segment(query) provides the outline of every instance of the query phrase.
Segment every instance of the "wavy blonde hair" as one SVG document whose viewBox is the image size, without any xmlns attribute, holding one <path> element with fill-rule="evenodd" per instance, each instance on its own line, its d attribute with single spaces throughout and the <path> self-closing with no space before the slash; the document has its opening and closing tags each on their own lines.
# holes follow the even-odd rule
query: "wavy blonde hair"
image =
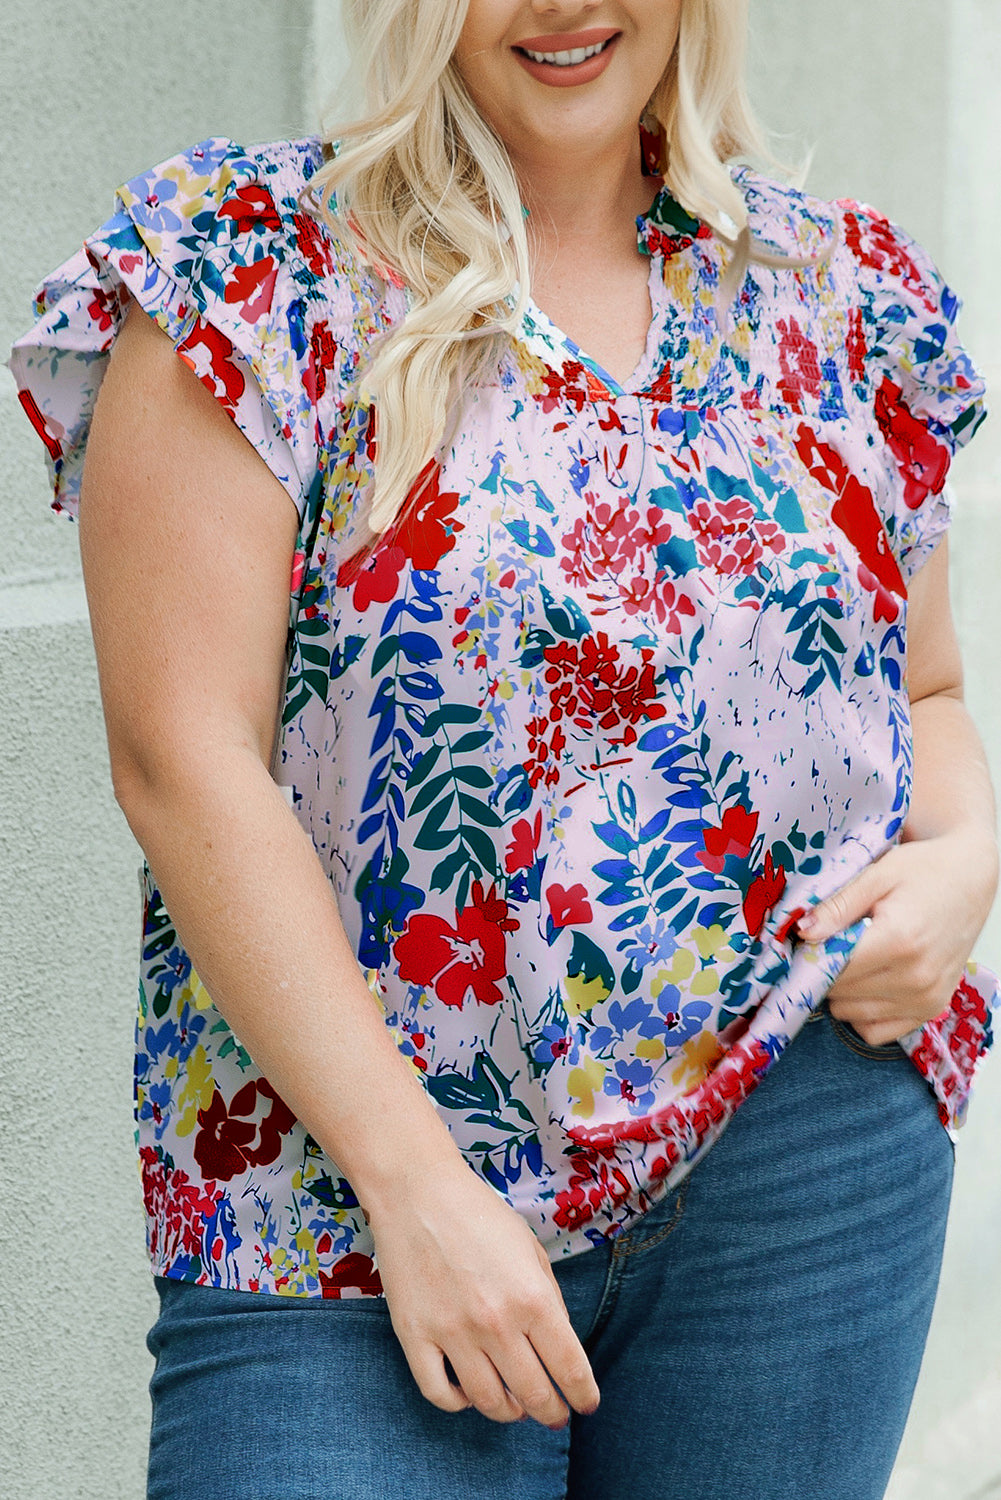
<svg viewBox="0 0 1001 1500">
<path fill-rule="evenodd" d="M 464 390 L 495 369 L 502 347 L 518 331 L 530 284 L 529 248 L 518 183 L 505 146 L 477 111 L 452 60 L 470 0 L 344 0 L 345 19 L 354 57 L 364 81 L 366 114 L 336 130 L 337 150 L 311 182 L 311 202 L 341 240 L 384 278 L 401 280 L 408 290 L 409 312 L 375 347 L 362 376 L 364 396 L 376 403 L 378 455 L 369 530 L 379 534 L 391 526 L 456 420 Z M 675 199 L 735 247 L 748 243 L 746 206 L 725 165 L 738 157 L 768 155 L 744 86 L 748 0 L 683 0 L 678 46 L 645 111 L 659 122 L 665 143 L 664 177 Z"/>
</svg>

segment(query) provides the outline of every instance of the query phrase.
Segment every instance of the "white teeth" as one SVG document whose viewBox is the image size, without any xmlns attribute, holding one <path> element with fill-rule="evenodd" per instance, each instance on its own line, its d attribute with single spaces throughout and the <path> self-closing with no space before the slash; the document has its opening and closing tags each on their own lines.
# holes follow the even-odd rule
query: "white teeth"
<svg viewBox="0 0 1001 1500">
<path fill-rule="evenodd" d="M 602 51 L 608 42 L 603 42 L 594 46 L 551 53 L 534 52 L 527 49 L 523 49 L 530 58 L 534 61 L 562 67 L 575 66 Z"/>
</svg>

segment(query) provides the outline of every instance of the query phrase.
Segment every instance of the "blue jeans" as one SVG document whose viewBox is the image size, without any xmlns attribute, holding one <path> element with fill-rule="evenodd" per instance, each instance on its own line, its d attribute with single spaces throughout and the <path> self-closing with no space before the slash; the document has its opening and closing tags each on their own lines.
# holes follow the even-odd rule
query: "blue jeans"
<svg viewBox="0 0 1001 1500">
<path fill-rule="evenodd" d="M 878 1500 L 884 1493 L 916 1381 L 937 1285 L 953 1167 L 952 1149 L 925 1084 L 899 1048 L 870 1046 L 822 1011 L 805 1029 L 686 1182 L 612 1244 L 557 1263 L 555 1269 L 573 1323 L 589 1354 L 603 1396 L 599 1412 L 555 1433 L 528 1421 L 501 1427 L 473 1412 L 445 1415 L 425 1401 L 413 1382 L 382 1299 L 324 1301 L 225 1291 L 158 1279 L 162 1311 L 148 1338 L 155 1357 L 148 1500 L 565 1500 Z"/>
</svg>

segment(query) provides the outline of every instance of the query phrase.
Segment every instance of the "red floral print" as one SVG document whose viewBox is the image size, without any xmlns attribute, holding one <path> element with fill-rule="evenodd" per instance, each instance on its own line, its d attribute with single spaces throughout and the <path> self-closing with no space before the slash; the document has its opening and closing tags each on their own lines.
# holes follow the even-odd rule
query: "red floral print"
<svg viewBox="0 0 1001 1500">
<path fill-rule="evenodd" d="M 228 338 L 210 323 L 198 316 L 187 335 L 177 346 L 177 353 L 192 369 L 210 392 L 232 414 L 244 396 L 247 383 L 242 369 L 237 362 L 234 349 Z M 198 351 L 203 351 L 201 358 Z"/>
<path fill-rule="evenodd" d="M 323 397 L 326 390 L 328 373 L 333 369 L 337 346 L 325 319 L 315 324 L 311 334 L 309 361 L 306 374 L 306 389 L 313 402 Z"/>
<path fill-rule="evenodd" d="M 651 255 L 658 255 L 668 259 L 688 248 L 693 242 L 693 236 L 680 233 L 670 233 L 658 227 L 651 227 L 646 234 L 645 242 Z"/>
<path fill-rule="evenodd" d="M 234 233 L 244 234 L 256 229 L 281 230 L 282 224 L 271 193 L 257 184 L 247 184 L 228 196 L 219 210 L 219 218 L 232 220 Z"/>
<path fill-rule="evenodd" d="M 574 1153 L 572 1171 L 567 1189 L 557 1192 L 554 1219 L 561 1227 L 578 1228 L 591 1222 L 602 1208 L 611 1208 L 628 1200 L 633 1190 L 627 1175 L 617 1166 L 612 1166 L 593 1151 L 581 1151 Z"/>
<path fill-rule="evenodd" d="M 144 1205 L 147 1217 L 150 1255 L 162 1257 L 166 1264 L 180 1256 L 194 1257 L 202 1253 L 206 1224 L 213 1217 L 225 1191 L 211 1183 L 202 1184 L 192 1181 L 182 1169 L 166 1165 L 156 1148 L 145 1146 L 140 1149 Z"/>
<path fill-rule="evenodd" d="M 337 577 L 338 587 L 353 587 L 353 603 L 356 610 L 365 612 L 373 602 L 387 603 L 395 597 L 399 588 L 400 574 L 406 562 L 406 556 L 401 546 L 380 543 L 373 552 L 361 558 L 353 557 L 341 565 Z"/>
<path fill-rule="evenodd" d="M 949 448 L 930 431 L 927 425 L 914 416 L 904 401 L 901 388 L 885 376 L 875 396 L 875 412 L 877 421 L 895 458 L 904 486 L 903 498 L 909 509 L 918 509 L 930 494 L 938 494 L 944 486 L 952 457 Z"/>
<path fill-rule="evenodd" d="M 251 1080 L 234 1094 L 228 1108 L 219 1088 L 214 1091 L 209 1107 L 198 1110 L 198 1126 L 193 1147 L 196 1160 L 207 1178 L 227 1181 L 253 1165 L 266 1165 L 277 1159 L 281 1148 L 281 1136 L 292 1129 L 296 1118 L 265 1079 Z M 268 1113 L 259 1119 L 258 1098 L 271 1101 Z"/>
<path fill-rule="evenodd" d="M 707 498 L 700 499 L 691 508 L 690 519 L 700 560 L 719 574 L 747 576 L 756 569 L 767 549 L 775 555 L 785 550 L 786 542 L 780 527 L 776 523 L 758 518 L 754 506 L 742 496 L 734 496 L 729 499 L 715 502 Z"/>
<path fill-rule="evenodd" d="M 546 896 L 554 926 L 558 928 L 589 923 L 593 918 L 592 908 L 588 900 L 586 886 L 578 883 L 565 890 L 562 885 L 554 884 L 547 889 Z"/>
<path fill-rule="evenodd" d="M 97 329 L 106 333 L 113 325 L 114 320 L 112 310 L 114 306 L 114 299 L 109 298 L 104 292 L 97 292 L 88 305 L 87 310 Z"/>
<path fill-rule="evenodd" d="M 401 519 L 388 535 L 402 550 L 415 569 L 437 569 L 442 558 L 455 547 L 457 534 L 464 529 L 464 524 L 454 516 L 460 500 L 458 492 L 440 490 L 441 469 L 437 461 L 432 461 L 417 479 L 402 512 Z"/>
<path fill-rule="evenodd" d="M 584 495 L 589 502 L 587 518 L 578 517 L 572 529 L 562 537 L 562 545 L 569 550 L 560 563 L 569 583 L 588 586 L 587 598 L 593 603 L 592 613 L 598 617 L 619 606 L 629 615 L 648 611 L 673 634 L 680 633 L 682 617 L 695 617 L 694 604 L 656 563 L 656 549 L 668 543 L 674 531 L 669 517 L 657 507 L 648 507 L 644 518 L 627 496 L 620 497 L 615 505 L 596 501 L 591 494 Z M 617 583 L 617 597 L 609 597 L 608 584 L 611 578 Z"/>
<path fill-rule="evenodd" d="M 321 229 L 317 221 L 311 214 L 297 213 L 293 219 L 297 245 L 313 275 L 319 278 L 333 270 L 333 260 L 330 249 L 329 239 Z"/>
<path fill-rule="evenodd" d="M 746 859 L 749 855 L 756 834 L 759 816 L 739 803 L 724 810 L 720 828 L 708 826 L 703 830 L 704 851 L 698 852 L 697 857 L 707 870 L 717 874 L 722 873 L 727 857 Z"/>
<path fill-rule="evenodd" d="M 858 576 L 861 587 L 874 594 L 874 619 L 893 623 L 899 613 L 899 601 L 906 598 L 907 590 L 871 491 L 849 470 L 844 459 L 830 445 L 820 442 L 809 428 L 801 425 L 796 436 L 796 450 L 812 476 L 838 497 L 831 509 L 831 518 L 852 544 L 859 556 Z"/>
<path fill-rule="evenodd" d="M 379 1273 L 371 1257 L 355 1252 L 351 1252 L 339 1259 L 332 1269 L 319 1271 L 319 1278 L 323 1299 L 341 1299 L 347 1289 L 368 1296 L 382 1295 L 383 1289 Z"/>
<path fill-rule="evenodd" d="M 845 343 L 849 364 L 849 373 L 853 382 L 860 383 L 865 379 L 865 364 L 867 351 L 864 331 L 863 316 L 860 308 L 854 307 L 848 313 L 848 323 Z"/>
<path fill-rule="evenodd" d="M 802 396 L 804 392 L 815 399 L 820 395 L 821 377 L 817 347 L 805 334 L 794 316 L 790 316 L 788 320 L 778 319 L 775 326 L 779 335 L 779 354 L 781 373 L 779 388 L 782 399 L 792 411 L 802 412 Z"/>
<path fill-rule="evenodd" d="M 225 291 L 225 302 L 242 304 L 242 316 L 249 322 L 255 322 L 271 309 L 278 273 L 278 265 L 272 256 L 266 256 L 248 265 L 237 265 L 231 269 Z"/>
<path fill-rule="evenodd" d="M 536 715 L 529 723 L 529 759 L 524 763 L 533 787 L 544 779 L 550 786 L 559 780 L 559 760 L 567 738 L 561 722 L 565 718 L 590 736 L 600 729 L 606 732 L 613 748 L 631 747 L 638 740 L 636 725 L 663 717 L 668 710 L 659 700 L 652 650 L 643 647 L 639 652 L 639 663 L 622 666 L 620 648 L 612 644 L 605 632 L 583 637 L 579 642 L 563 641 L 544 649 L 545 671 L 543 675 L 549 698 L 548 715 Z"/>
<path fill-rule="evenodd" d="M 47 419 L 29 390 L 21 390 L 19 394 L 19 402 L 36 432 L 41 439 L 52 461 L 61 460 L 62 452 L 63 434 L 58 435 L 51 430 Z"/>
<path fill-rule="evenodd" d="M 583 409 L 590 397 L 588 373 L 579 361 L 566 361 L 560 371 L 548 367 L 543 374 L 543 391 L 534 398 L 547 413 L 564 404 L 570 404 L 578 413 Z"/>
<path fill-rule="evenodd" d="M 535 864 L 541 831 L 542 814 L 540 809 L 531 823 L 526 819 L 518 819 L 511 829 L 512 837 L 505 854 L 505 868 L 508 874 L 512 874 L 520 870 L 531 868 Z"/>
<path fill-rule="evenodd" d="M 495 1005 L 504 997 L 496 982 L 506 975 L 505 934 L 518 927 L 518 922 L 508 916 L 508 903 L 497 896 L 495 886 L 485 895 L 480 881 L 474 881 L 472 889 L 472 904 L 457 914 L 454 928 L 437 916 L 422 914 L 412 915 L 403 934 L 396 942 L 393 949 L 402 979 L 433 987 L 436 995 L 446 1005 L 461 1009 L 471 994 L 478 1003 Z"/>
<path fill-rule="evenodd" d="M 888 279 L 900 281 L 912 295 L 916 296 L 929 313 L 938 313 L 940 309 L 936 301 L 930 294 L 924 277 L 889 220 L 871 211 L 863 214 L 847 208 L 843 220 L 846 245 L 861 265 L 885 273 Z"/>
<path fill-rule="evenodd" d="M 782 864 L 775 869 L 772 852 L 768 851 L 762 871 L 751 884 L 743 900 L 743 914 L 748 933 L 755 938 L 759 937 L 768 914 L 781 898 L 786 886 L 786 873 Z"/>
</svg>

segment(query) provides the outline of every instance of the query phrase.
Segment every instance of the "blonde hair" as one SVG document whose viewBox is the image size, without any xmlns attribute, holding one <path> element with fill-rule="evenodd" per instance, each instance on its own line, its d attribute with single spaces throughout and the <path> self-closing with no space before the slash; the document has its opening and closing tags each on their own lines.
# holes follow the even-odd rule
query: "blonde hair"
<svg viewBox="0 0 1001 1500">
<path fill-rule="evenodd" d="M 404 319 L 377 343 L 362 374 L 363 392 L 377 407 L 377 463 L 369 529 L 379 534 L 392 525 L 458 415 L 462 392 L 494 370 L 504 345 L 518 330 L 530 286 L 529 248 L 518 183 L 505 147 L 476 109 L 452 60 L 470 0 L 345 0 L 345 22 L 364 81 L 367 114 L 337 130 L 338 149 L 311 182 L 311 202 L 337 235 L 382 277 L 401 280 L 408 290 L 409 309 Z M 743 85 L 748 0 L 683 0 L 678 46 L 646 110 L 661 124 L 665 146 L 664 175 L 675 199 L 735 247 L 748 242 L 746 206 L 725 165 L 736 157 L 767 154 Z"/>
</svg>

